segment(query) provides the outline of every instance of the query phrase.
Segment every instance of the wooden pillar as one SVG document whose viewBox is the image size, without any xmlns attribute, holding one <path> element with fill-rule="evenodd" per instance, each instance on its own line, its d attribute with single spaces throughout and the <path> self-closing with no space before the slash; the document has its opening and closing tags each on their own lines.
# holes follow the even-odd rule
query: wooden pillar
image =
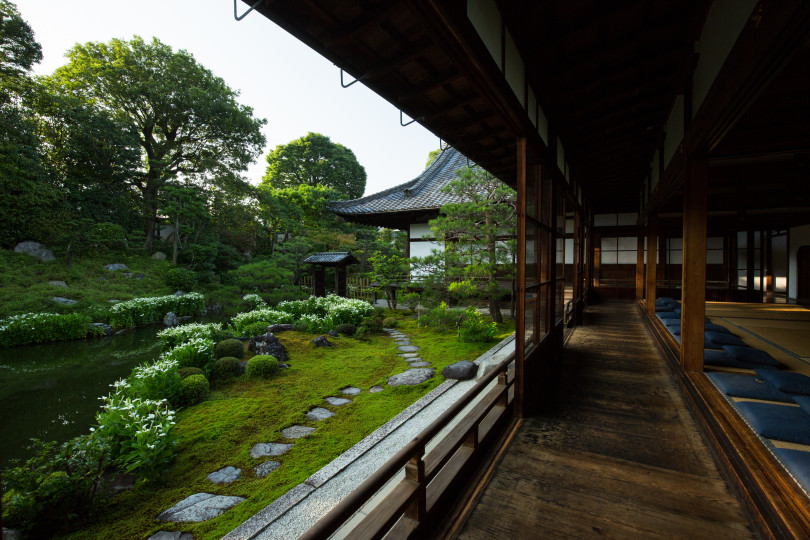
<svg viewBox="0 0 810 540">
<path fill-rule="evenodd" d="M 525 400 L 528 383 L 526 379 L 525 349 L 526 273 L 526 192 L 527 168 L 527 150 L 525 138 L 518 138 L 516 146 L 517 198 L 517 257 L 516 280 L 516 295 L 517 299 L 516 312 L 515 374 L 515 390 L 514 405 L 516 414 L 519 418 L 524 416 Z"/>
<path fill-rule="evenodd" d="M 754 234 L 753 230 L 747 230 L 746 246 L 747 252 L 746 269 L 746 287 L 749 291 L 754 289 L 755 255 Z"/>
<path fill-rule="evenodd" d="M 646 311 L 650 316 L 654 316 L 655 312 L 656 289 L 657 263 L 658 215 L 651 215 L 648 217 L 647 238 L 647 257 L 646 280 Z"/>
<path fill-rule="evenodd" d="M 347 289 L 347 280 L 346 267 L 342 264 L 335 267 L 335 295 L 342 297 L 346 297 Z"/>
<path fill-rule="evenodd" d="M 682 304 L 681 309 L 681 367 L 686 371 L 703 371 L 706 272 L 706 226 L 708 167 L 706 160 L 687 160 L 685 170 L 683 210 L 684 215 L 683 224 Z"/>
<path fill-rule="evenodd" d="M 637 240 L 636 284 L 636 300 L 640 302 L 644 297 L 644 237 L 641 229 L 639 229 Z"/>
<path fill-rule="evenodd" d="M 317 264 L 313 266 L 313 283 L 314 295 L 317 297 L 322 297 L 326 296 L 325 289 L 325 268 L 321 265 Z"/>
</svg>

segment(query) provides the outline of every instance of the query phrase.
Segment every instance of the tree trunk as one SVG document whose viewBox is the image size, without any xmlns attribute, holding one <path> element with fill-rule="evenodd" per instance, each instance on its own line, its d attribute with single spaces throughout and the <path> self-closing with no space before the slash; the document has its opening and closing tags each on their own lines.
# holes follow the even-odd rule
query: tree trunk
<svg viewBox="0 0 810 540">
<path fill-rule="evenodd" d="M 155 232 L 158 206 L 157 193 L 157 188 L 153 189 L 146 189 L 142 192 L 144 199 L 144 216 L 146 220 L 146 236 L 145 245 L 150 251 L 153 247 Z"/>
<path fill-rule="evenodd" d="M 180 230 L 180 222 L 179 217 L 176 221 L 174 235 L 173 249 L 172 260 L 172 265 L 176 266 L 177 263 L 178 249 Z"/>
</svg>

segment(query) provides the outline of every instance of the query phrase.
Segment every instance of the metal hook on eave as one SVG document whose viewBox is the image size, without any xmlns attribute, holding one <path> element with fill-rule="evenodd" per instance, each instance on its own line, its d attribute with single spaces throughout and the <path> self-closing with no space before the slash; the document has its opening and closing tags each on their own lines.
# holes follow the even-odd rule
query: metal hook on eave
<svg viewBox="0 0 810 540">
<path fill-rule="evenodd" d="M 403 123 L 403 113 L 401 109 L 400 112 L 400 123 L 402 127 L 406 127 L 409 125 L 422 119 L 424 117 L 415 118 L 406 123 Z"/>
<path fill-rule="evenodd" d="M 236 21 L 240 21 L 243 19 L 257 7 L 263 0 L 257 0 L 246 12 L 241 15 L 238 15 L 237 8 L 237 4 L 238 0 L 234 0 L 234 17 Z"/>
<path fill-rule="evenodd" d="M 341 85 L 343 88 L 347 88 L 360 81 L 364 79 L 365 75 L 358 78 L 348 84 L 344 84 L 344 71 L 341 67 L 340 69 L 340 73 Z"/>
</svg>

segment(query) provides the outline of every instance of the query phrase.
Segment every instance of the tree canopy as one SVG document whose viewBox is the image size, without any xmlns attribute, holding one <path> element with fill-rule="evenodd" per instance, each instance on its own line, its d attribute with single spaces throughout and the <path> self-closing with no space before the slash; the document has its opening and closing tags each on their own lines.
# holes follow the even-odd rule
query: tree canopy
<svg viewBox="0 0 810 540">
<path fill-rule="evenodd" d="M 41 46 L 35 39 L 33 31 L 26 21 L 22 19 L 14 4 L 6 0 L 0 0 L 0 84 L 4 91 L 8 84 L 26 77 L 33 65 L 41 61 L 42 57 Z"/>
<path fill-rule="evenodd" d="M 254 118 L 252 109 L 237 102 L 238 93 L 196 61 L 192 55 L 184 50 L 175 51 L 155 38 L 150 43 L 137 36 L 129 41 L 114 39 L 107 43 L 91 42 L 74 46 L 67 54 L 70 63 L 56 70 L 50 82 L 68 94 L 82 99 L 105 111 L 123 127 L 137 134 L 141 153 L 140 166 L 127 180 L 143 195 L 143 212 L 146 219 L 146 242 L 150 247 L 153 239 L 161 188 L 170 180 L 181 177 L 204 183 L 241 182 L 236 173 L 244 171 L 260 152 L 266 141 L 260 129 L 267 121 Z"/>
<path fill-rule="evenodd" d="M 351 199 L 361 197 L 365 191 L 366 175 L 364 167 L 360 165 L 352 151 L 339 143 L 332 142 L 328 136 L 310 132 L 305 136 L 283 145 L 278 145 L 267 157 L 268 167 L 262 183 L 275 188 L 294 187 L 300 185 L 332 187 L 344 198 Z"/>
</svg>

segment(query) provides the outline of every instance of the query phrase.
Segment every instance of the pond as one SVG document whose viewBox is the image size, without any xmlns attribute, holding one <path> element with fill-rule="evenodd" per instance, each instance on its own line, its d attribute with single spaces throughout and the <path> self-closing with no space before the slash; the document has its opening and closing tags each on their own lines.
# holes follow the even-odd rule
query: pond
<svg viewBox="0 0 810 540">
<path fill-rule="evenodd" d="M 158 358 L 160 347 L 155 335 L 162 327 L 152 326 L 130 330 L 122 334 L 104 338 L 32 345 L 0 350 L 0 468 L 7 466 L 12 458 L 27 458 L 31 438 L 62 442 L 88 431 L 95 421 L 95 414 L 100 408 L 99 398 L 110 391 L 109 385 L 119 378 L 127 377 L 135 365 Z M 220 316 L 200 322 L 221 322 L 225 316 Z"/>
</svg>

